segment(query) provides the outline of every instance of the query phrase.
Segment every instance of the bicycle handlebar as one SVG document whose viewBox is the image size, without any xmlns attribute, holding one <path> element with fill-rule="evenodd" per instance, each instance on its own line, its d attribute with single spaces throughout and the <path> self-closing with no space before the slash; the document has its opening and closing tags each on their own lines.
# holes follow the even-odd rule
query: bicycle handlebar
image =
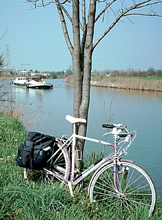
<svg viewBox="0 0 162 220">
<path fill-rule="evenodd" d="M 102 124 L 102 127 L 105 128 L 113 129 L 125 131 L 127 133 L 129 133 L 129 130 L 128 132 L 127 127 L 122 124 L 112 124 L 114 125 L 106 124 Z"/>
<path fill-rule="evenodd" d="M 102 124 L 103 129 L 104 128 L 108 128 L 112 129 L 116 126 L 113 125 L 107 124 Z"/>
<path fill-rule="evenodd" d="M 133 134 L 132 132 L 128 133 L 119 133 L 118 136 L 123 137 L 125 137 L 129 135 L 130 135 L 132 138 Z"/>
<path fill-rule="evenodd" d="M 105 135 L 111 133 L 115 135 L 115 134 L 119 136 L 117 137 L 127 137 L 129 135 L 131 138 L 133 135 L 133 133 L 128 131 L 127 127 L 121 124 L 112 124 L 114 125 L 110 124 L 102 124 L 103 129 L 104 128 L 113 129 L 113 131 L 105 134 Z"/>
</svg>

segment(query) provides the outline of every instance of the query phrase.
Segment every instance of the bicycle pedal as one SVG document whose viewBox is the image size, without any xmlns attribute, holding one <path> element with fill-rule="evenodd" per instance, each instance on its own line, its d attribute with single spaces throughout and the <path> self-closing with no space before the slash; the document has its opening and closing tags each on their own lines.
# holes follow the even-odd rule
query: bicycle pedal
<svg viewBox="0 0 162 220">
<path fill-rule="evenodd" d="M 80 172 L 78 168 L 75 168 L 74 170 L 74 174 L 76 174 L 76 176 L 77 176 L 79 172 Z"/>
<path fill-rule="evenodd" d="M 84 185 L 84 182 L 82 181 L 78 183 L 80 184 L 76 185 L 78 186 L 78 190 L 79 192 L 83 189 Z"/>
<path fill-rule="evenodd" d="M 79 193 L 83 188 L 84 184 L 84 183 L 83 181 L 79 182 L 73 189 L 74 192 L 77 188 Z"/>
</svg>

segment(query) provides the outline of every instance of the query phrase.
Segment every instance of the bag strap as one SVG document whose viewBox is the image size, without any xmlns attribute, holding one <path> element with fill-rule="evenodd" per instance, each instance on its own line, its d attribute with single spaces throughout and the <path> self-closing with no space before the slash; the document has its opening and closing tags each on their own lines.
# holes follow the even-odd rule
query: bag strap
<svg viewBox="0 0 162 220">
<path fill-rule="evenodd" d="M 30 169 L 33 169 L 33 159 L 32 155 L 33 157 L 34 147 L 34 143 L 32 143 L 32 146 L 29 153 L 29 159 Z"/>
<path fill-rule="evenodd" d="M 29 155 L 29 159 L 30 169 L 33 169 L 33 159 L 34 149 L 35 145 L 42 141 L 44 139 L 45 139 L 44 135 L 40 133 L 35 133 L 35 134 L 31 139 L 30 141 L 32 142 L 32 145 L 30 149 Z"/>
</svg>

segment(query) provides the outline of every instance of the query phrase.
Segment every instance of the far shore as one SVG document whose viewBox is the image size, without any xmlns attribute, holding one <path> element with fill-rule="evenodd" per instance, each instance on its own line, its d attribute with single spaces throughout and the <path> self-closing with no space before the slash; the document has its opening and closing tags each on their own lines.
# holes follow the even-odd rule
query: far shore
<svg viewBox="0 0 162 220">
<path fill-rule="evenodd" d="M 15 79 L 15 76 L 0 76 L 0 80 L 6 80 L 11 79 L 11 80 Z"/>
<path fill-rule="evenodd" d="M 162 79 L 158 80 L 151 79 L 146 79 L 131 77 L 102 77 L 96 77 L 91 79 L 91 86 L 99 87 L 112 88 L 119 89 L 136 90 L 149 91 L 162 92 Z M 74 83 L 74 79 L 73 75 L 69 75 L 64 78 L 64 80 L 65 82 Z M 15 79 L 15 76 L 0 76 L 0 80 L 6 80 L 11 79 L 11 80 Z"/>
<path fill-rule="evenodd" d="M 121 89 L 134 90 L 153 91 L 158 92 L 162 92 L 162 80 L 146 79 L 131 77 L 111 77 L 107 78 L 95 77 L 94 79 L 92 78 L 91 82 L 91 86 L 99 87 L 112 88 Z M 64 80 L 65 82 L 74 83 L 74 79 L 73 75 L 70 75 L 64 78 Z"/>
</svg>

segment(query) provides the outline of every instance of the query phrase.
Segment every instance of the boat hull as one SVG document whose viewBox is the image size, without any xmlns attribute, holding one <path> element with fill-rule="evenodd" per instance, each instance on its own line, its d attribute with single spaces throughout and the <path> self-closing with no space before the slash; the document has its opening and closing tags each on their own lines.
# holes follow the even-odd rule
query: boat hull
<svg viewBox="0 0 162 220">
<path fill-rule="evenodd" d="M 28 84 L 24 83 L 25 84 L 19 83 L 12 83 L 12 85 L 17 86 L 23 87 L 22 86 L 24 87 Z"/>
<path fill-rule="evenodd" d="M 29 84 L 25 86 L 29 89 L 53 89 L 53 85 L 52 84 L 48 84 L 36 85 L 38 84 L 32 85 Z"/>
</svg>

